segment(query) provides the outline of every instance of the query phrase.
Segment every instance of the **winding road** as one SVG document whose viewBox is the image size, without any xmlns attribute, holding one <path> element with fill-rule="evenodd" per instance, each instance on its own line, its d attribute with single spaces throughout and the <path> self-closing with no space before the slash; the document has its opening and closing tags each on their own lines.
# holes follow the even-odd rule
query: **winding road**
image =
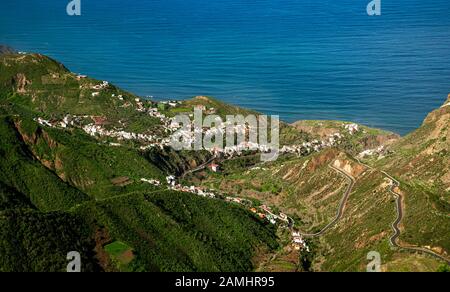
<svg viewBox="0 0 450 292">
<path fill-rule="evenodd" d="M 392 182 L 389 190 L 396 198 L 396 203 L 397 217 L 392 224 L 392 228 L 394 233 L 389 239 L 391 245 L 397 248 L 417 252 L 422 252 L 444 261 L 450 265 L 450 260 L 443 256 L 429 249 L 421 247 L 407 246 L 402 246 L 399 242 L 399 238 L 401 234 L 401 231 L 399 226 L 404 216 L 402 203 L 403 199 L 403 195 L 395 191 L 401 186 L 400 182 L 386 172 L 384 171 L 379 171 Z M 366 164 L 361 162 L 359 159 L 355 158 L 359 164 L 360 164 L 371 170 L 378 171 L 378 170 Z"/>
<path fill-rule="evenodd" d="M 356 182 L 355 178 L 354 178 L 342 170 L 335 167 L 330 164 L 329 167 L 340 173 L 346 177 L 349 181 L 350 182 L 340 202 L 335 218 L 321 230 L 319 232 L 311 234 L 307 233 L 304 233 L 300 231 L 298 232 L 304 237 L 317 237 L 322 235 L 336 224 L 342 217 L 344 213 L 345 207 L 348 200 L 349 196 L 352 192 L 353 189 Z"/>
<path fill-rule="evenodd" d="M 397 217 L 391 226 L 394 232 L 392 236 L 389 239 L 391 245 L 397 248 L 417 252 L 422 252 L 444 261 L 448 264 L 450 264 L 450 260 L 443 256 L 429 249 L 421 247 L 403 246 L 399 243 L 399 238 L 401 234 L 401 231 L 399 226 L 404 216 L 402 203 L 403 199 L 403 195 L 396 192 L 396 188 L 400 188 L 400 182 L 386 172 L 381 170 L 378 170 L 362 162 L 357 158 L 355 158 L 358 163 L 366 167 L 367 169 L 381 172 L 385 176 L 392 182 L 389 191 L 396 197 L 396 203 Z M 340 202 L 335 218 L 317 233 L 307 233 L 297 230 L 302 237 L 317 237 L 322 235 L 334 226 L 341 220 L 344 213 L 345 207 L 349 197 L 352 192 L 356 182 L 356 179 L 344 171 L 330 164 L 329 167 L 343 175 L 349 180 L 349 184 Z M 211 159 L 197 167 L 184 173 L 181 177 L 185 177 L 185 175 L 204 169 L 204 168 L 218 157 L 214 156 Z M 291 217 L 288 217 L 291 229 L 294 230 L 295 222 Z"/>
<path fill-rule="evenodd" d="M 429 249 L 421 247 L 405 246 L 400 245 L 398 241 L 401 234 L 400 230 L 399 225 L 403 218 L 403 211 L 402 204 L 403 196 L 395 191 L 396 188 L 400 187 L 400 183 L 390 175 L 383 171 L 381 171 L 384 175 L 390 179 L 392 183 L 389 190 L 396 198 L 397 213 L 398 215 L 396 219 L 392 224 L 392 229 L 394 230 L 394 234 L 390 238 L 390 242 L 392 246 L 402 249 L 417 252 L 422 252 L 437 258 L 445 262 L 450 265 L 450 260 L 439 254 Z"/>
<path fill-rule="evenodd" d="M 329 167 L 345 176 L 350 182 L 340 202 L 335 218 L 320 231 L 316 233 L 312 234 L 305 233 L 298 231 L 303 237 L 315 237 L 320 236 L 335 225 L 343 216 L 345 207 L 349 197 L 354 187 L 356 180 L 351 176 L 342 170 L 335 167 L 330 164 Z M 196 172 L 204 168 L 218 157 L 213 156 L 210 160 L 193 169 L 187 171 L 180 176 L 183 178 L 188 174 Z M 288 217 L 290 224 L 289 224 L 292 230 L 294 228 L 295 222 L 291 217 Z"/>
</svg>

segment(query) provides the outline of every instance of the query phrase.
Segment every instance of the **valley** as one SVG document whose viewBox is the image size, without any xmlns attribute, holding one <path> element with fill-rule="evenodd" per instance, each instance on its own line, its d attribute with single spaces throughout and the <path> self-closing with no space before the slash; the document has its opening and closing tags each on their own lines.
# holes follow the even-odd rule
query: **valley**
<svg viewBox="0 0 450 292">
<path fill-rule="evenodd" d="M 152 101 L 122 90 L 109 83 L 71 72 L 60 63 L 40 54 L 20 54 L 5 48 L 0 51 L 0 169 L 2 174 L 0 178 L 0 271 L 63 271 L 66 265 L 65 254 L 70 250 L 81 251 L 85 265 L 82 271 L 211 271 L 215 272 L 274 271 L 365 271 L 369 251 L 381 253 L 383 271 L 434 271 L 448 267 L 450 248 L 448 233 L 450 226 L 450 115 L 449 98 L 442 107 L 430 113 L 420 128 L 405 137 L 350 122 L 332 121 L 300 121 L 293 124 L 281 123 L 280 138 L 280 156 L 276 161 L 260 162 L 261 151 L 238 146 L 228 150 L 176 151 L 170 147 L 170 137 L 178 128 L 172 125 L 172 118 L 181 112 L 192 117 L 195 107 L 220 116 L 258 114 L 253 111 L 226 104 L 212 97 L 200 96 L 181 101 Z"/>
</svg>

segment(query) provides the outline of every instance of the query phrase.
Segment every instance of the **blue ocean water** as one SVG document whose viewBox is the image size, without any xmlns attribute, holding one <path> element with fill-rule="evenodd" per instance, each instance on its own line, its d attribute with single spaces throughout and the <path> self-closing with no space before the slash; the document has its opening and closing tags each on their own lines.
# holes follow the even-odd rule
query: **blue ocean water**
<svg viewBox="0 0 450 292">
<path fill-rule="evenodd" d="M 61 61 L 71 70 L 109 81 L 142 96 L 150 95 L 159 98 L 187 98 L 197 95 L 210 95 L 225 101 L 271 114 L 278 114 L 288 122 L 303 119 L 330 119 L 349 120 L 406 134 L 420 125 L 426 114 L 442 104 L 450 91 L 450 2 L 446 0 L 382 0 L 382 16 L 370 18 L 366 13 L 367 0 L 136 0 L 130 1 L 112 0 L 104 1 L 82 0 L 82 17 L 68 17 L 66 7 L 70 0 L 0 0 L 0 42 L 24 51 L 41 52 Z"/>
</svg>

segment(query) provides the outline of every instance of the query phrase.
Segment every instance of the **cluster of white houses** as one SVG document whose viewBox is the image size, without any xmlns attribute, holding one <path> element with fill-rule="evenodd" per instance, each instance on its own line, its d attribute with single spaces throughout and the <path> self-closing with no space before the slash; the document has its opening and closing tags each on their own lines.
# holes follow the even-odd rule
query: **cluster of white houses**
<svg viewBox="0 0 450 292">
<path fill-rule="evenodd" d="M 160 181 L 155 179 L 151 179 L 141 178 L 141 181 L 155 186 L 161 186 L 161 182 Z"/>
<path fill-rule="evenodd" d="M 215 198 L 216 198 L 216 195 L 211 191 L 207 191 L 199 187 L 193 186 L 183 186 L 178 184 L 170 188 L 173 190 L 195 194 L 202 197 Z"/>
<path fill-rule="evenodd" d="M 204 197 L 215 198 L 217 197 L 214 193 L 213 191 L 205 190 L 202 188 L 194 186 L 184 186 L 180 184 L 178 184 L 175 176 L 171 175 L 166 177 L 166 181 L 168 185 L 168 189 L 183 192 L 195 194 Z"/>
<path fill-rule="evenodd" d="M 386 152 L 386 148 L 382 145 L 382 146 L 377 147 L 379 148 L 365 150 L 360 153 L 359 153 L 357 157 L 361 159 L 368 157 L 377 155 L 381 155 L 385 153 Z"/>
<path fill-rule="evenodd" d="M 344 127 L 348 131 L 350 135 L 354 135 L 355 133 L 359 132 L 359 125 L 357 124 L 352 123 L 350 124 L 345 124 Z"/>
<path fill-rule="evenodd" d="M 227 202 L 240 204 L 248 208 L 251 212 L 256 214 L 260 219 L 266 220 L 272 224 L 281 223 L 288 227 L 289 221 L 287 215 L 281 212 L 277 215 L 273 213 L 270 207 L 263 205 L 256 207 L 253 206 L 253 202 L 245 198 L 233 197 L 228 196 L 226 197 L 221 196 L 214 193 L 214 190 L 206 190 L 200 187 L 192 186 L 185 186 L 177 184 L 174 176 L 170 176 L 166 178 L 169 183 L 169 189 L 184 192 L 195 194 L 203 197 L 216 198 L 222 198 Z"/>
<path fill-rule="evenodd" d="M 90 124 L 82 127 L 83 130 L 88 134 L 95 137 L 95 136 L 108 137 L 115 138 L 119 140 L 135 140 L 140 141 L 144 143 L 155 143 L 159 138 L 153 135 L 129 132 L 121 130 L 116 130 L 112 129 L 110 130 L 106 129 L 99 125 Z"/>
<path fill-rule="evenodd" d="M 79 127 L 90 136 L 99 137 L 109 137 L 114 138 L 120 141 L 129 140 L 135 140 L 147 146 L 140 147 L 143 149 L 154 147 L 170 146 L 170 138 L 163 138 L 155 135 L 130 132 L 114 127 L 110 129 L 106 129 L 104 126 L 106 118 L 102 117 L 86 115 L 83 116 L 67 115 L 61 120 L 56 120 L 54 119 L 48 120 L 38 117 L 35 121 L 44 126 L 56 128 Z M 158 108 L 152 108 L 146 109 L 142 101 L 139 98 L 135 98 L 136 110 L 141 112 L 146 111 L 149 116 L 156 118 L 160 120 L 165 132 L 170 133 L 177 129 L 171 125 L 171 119 L 168 118 L 163 114 L 159 112 Z M 107 81 L 101 84 L 93 87 L 97 88 L 104 88 L 108 85 Z M 112 95 L 112 97 L 116 97 L 123 101 L 123 95 Z M 94 121 L 86 124 L 87 120 Z M 111 143 L 115 146 L 120 144 L 115 143 Z"/>
<path fill-rule="evenodd" d="M 197 137 L 214 136 L 217 134 L 225 135 L 230 130 L 239 135 L 245 136 L 249 134 L 251 129 L 246 125 L 236 125 L 232 124 L 228 121 L 222 122 L 214 127 L 198 129 L 194 125 L 193 120 L 190 128 L 194 131 L 186 130 L 181 130 L 178 124 L 173 122 L 173 119 L 167 117 L 161 112 L 159 108 L 161 104 L 168 107 L 175 107 L 179 105 L 180 101 L 171 101 L 161 102 L 155 107 L 146 107 L 140 98 L 135 98 L 136 110 L 140 112 L 145 112 L 150 116 L 159 119 L 163 128 L 163 132 L 167 134 L 166 138 L 150 134 L 128 132 L 118 128 L 106 129 L 103 125 L 106 118 L 89 116 L 75 117 L 77 116 L 66 116 L 63 121 L 47 121 L 39 117 L 38 122 L 44 126 L 65 128 L 69 126 L 79 125 L 87 134 L 92 136 L 109 137 L 114 138 L 120 141 L 128 140 L 132 140 L 142 143 L 141 150 L 149 149 L 154 147 L 158 147 L 162 148 L 171 145 L 171 141 L 170 134 L 176 132 L 186 145 L 194 145 Z M 327 147 L 332 147 L 338 145 L 343 137 L 341 133 L 334 133 L 322 141 L 318 140 L 307 142 L 297 145 L 284 146 L 279 150 L 280 154 L 290 153 L 300 155 L 307 155 L 313 152 L 317 152 Z M 209 149 L 205 149 L 216 155 L 221 154 L 227 157 L 241 156 L 245 151 L 256 151 L 264 153 L 271 151 L 270 146 L 247 141 L 235 145 L 222 147 L 213 147 Z M 347 124 L 343 126 L 351 135 L 360 130 L 358 124 Z M 109 85 L 108 81 L 104 81 L 100 84 L 92 86 L 92 89 L 99 90 L 106 89 Z M 85 121 L 88 117 L 95 122 L 81 126 L 81 119 Z M 120 100 L 124 100 L 123 96 L 112 94 L 112 97 L 116 97 Z M 204 105 L 201 110 L 208 110 Z M 131 106 L 131 102 L 126 102 Z"/>
<path fill-rule="evenodd" d="M 248 199 L 228 196 L 225 197 L 214 194 L 214 190 L 206 190 L 200 187 L 192 186 L 183 186 L 177 183 L 176 177 L 173 175 L 171 175 L 166 177 L 167 184 L 169 189 L 183 192 L 187 192 L 199 195 L 204 197 L 217 198 L 223 198 L 225 201 L 240 204 L 248 207 L 251 212 L 256 214 L 262 219 L 267 219 L 270 223 L 275 224 L 279 221 L 287 225 L 289 224 L 289 220 L 287 215 L 281 212 L 278 215 L 274 214 L 271 208 L 265 205 L 262 205 L 258 207 L 253 207 L 253 202 Z"/>
<path fill-rule="evenodd" d="M 156 135 L 128 132 L 117 128 L 107 129 L 103 127 L 103 122 L 106 118 L 89 116 L 77 116 L 67 115 L 61 120 L 46 120 L 42 118 L 34 119 L 41 125 L 51 127 L 66 128 L 70 126 L 75 127 L 80 127 L 88 134 L 92 136 L 109 137 L 119 140 L 135 140 L 145 144 L 140 149 L 169 146 L 171 142 L 169 138 L 157 137 Z M 266 220 L 272 224 L 280 223 L 291 228 L 293 246 L 295 250 L 306 249 L 309 253 L 309 248 L 299 232 L 294 230 L 287 215 L 283 213 L 275 214 L 270 207 L 263 205 L 255 207 L 250 200 L 234 197 L 225 197 L 217 195 L 213 191 L 194 186 L 185 186 L 178 184 L 175 176 L 167 176 L 166 181 L 169 189 L 198 195 L 203 197 L 224 199 L 225 201 L 240 204 L 246 207 L 260 218 Z M 324 141 L 315 140 L 310 142 L 306 142 L 299 145 L 283 146 L 279 152 L 283 153 L 294 153 L 300 155 L 305 155 L 319 151 L 326 147 L 338 145 L 343 137 L 339 132 L 331 135 Z M 243 125 L 231 125 L 226 122 L 211 128 L 198 130 L 192 125 L 194 132 L 190 131 L 182 132 L 182 136 L 193 144 L 195 143 L 195 132 L 201 131 L 205 135 L 226 134 L 226 131 L 232 129 L 235 133 L 247 135 L 250 129 Z M 216 155 L 221 153 L 230 157 L 243 154 L 247 150 L 265 152 L 271 151 L 268 146 L 250 142 L 243 142 L 237 145 L 220 148 L 216 147 L 208 150 Z M 149 115 L 160 120 L 165 133 L 172 133 L 180 127 L 163 114 L 158 107 L 146 107 L 139 98 L 135 98 L 136 110 L 140 112 L 145 112 Z M 102 90 L 110 86 L 106 80 L 101 83 L 93 86 L 92 96 L 98 96 Z M 344 127 L 352 135 L 360 130 L 357 124 L 348 124 Z M 160 180 L 141 178 L 141 182 L 156 186 L 162 186 Z M 169 107 L 175 107 L 179 105 L 180 101 L 168 101 L 159 103 Z M 212 163 L 210 167 L 212 171 L 217 172 L 219 165 Z M 112 97 L 124 101 L 124 96 L 112 94 Z M 95 123 L 83 124 L 87 119 L 91 119 Z M 215 109 L 211 108 L 207 113 L 211 114 L 216 113 Z M 87 77 L 83 75 L 77 75 L 78 80 Z M 132 106 L 131 102 L 126 102 L 125 106 Z M 119 143 L 111 143 L 112 146 L 119 146 Z M 203 105 L 201 110 L 208 110 Z"/>
<path fill-rule="evenodd" d="M 307 155 L 313 152 L 318 152 L 325 148 L 334 146 L 338 145 L 343 137 L 340 133 L 336 133 L 331 135 L 327 139 L 323 140 L 314 140 L 310 142 L 305 142 L 301 144 L 297 145 L 287 146 L 283 146 L 280 151 L 282 153 L 292 153 L 300 155 Z"/>
<path fill-rule="evenodd" d="M 166 177 L 166 182 L 169 189 L 177 191 L 195 194 L 203 197 L 224 199 L 226 201 L 240 204 L 248 208 L 251 212 L 256 214 L 260 218 L 274 224 L 280 223 L 285 226 L 289 226 L 289 218 L 283 213 L 276 214 L 272 212 L 271 208 L 265 205 L 254 207 L 252 202 L 246 199 L 235 197 L 225 197 L 216 195 L 213 190 L 206 190 L 200 187 L 192 186 L 185 186 L 178 184 L 175 176 L 171 175 Z M 114 137 L 119 140 L 124 139 L 128 140 L 132 139 L 149 142 L 153 141 L 157 138 L 151 135 L 131 133 L 123 131 L 107 130 L 98 125 L 91 124 L 81 127 L 85 132 L 93 136 L 99 135 L 102 136 Z M 89 116 L 67 116 L 61 121 L 54 120 L 50 121 L 40 118 L 35 119 L 40 124 L 49 127 L 59 127 L 64 128 L 71 126 L 79 125 L 84 119 L 93 118 Z M 293 235 L 293 245 L 296 250 L 307 248 L 306 244 L 301 237 L 297 236 Z M 309 149 L 319 150 L 318 146 L 322 147 L 324 144 L 319 141 L 314 141 L 309 144 L 305 143 L 302 147 Z M 141 182 L 150 184 L 158 187 L 162 185 L 161 181 L 154 179 L 141 178 Z M 218 171 L 219 165 L 212 163 L 209 166 L 212 171 Z M 244 145 L 231 149 L 236 153 L 244 149 Z M 297 152 L 299 148 L 293 147 L 288 150 L 283 151 L 288 151 Z M 112 146 L 118 146 L 121 144 L 111 143 Z M 229 148 L 229 153 L 233 153 Z"/>
<path fill-rule="evenodd" d="M 96 97 L 100 95 L 100 90 L 106 89 L 109 85 L 109 82 L 107 81 L 102 81 L 102 83 L 100 84 L 94 85 L 90 88 L 97 91 L 92 92 L 91 95 L 92 97 Z"/>
<path fill-rule="evenodd" d="M 313 152 L 318 152 L 325 148 L 339 145 L 344 137 L 341 133 L 338 132 L 331 135 L 324 140 L 314 140 L 310 142 L 305 142 L 301 144 L 295 145 L 284 146 L 279 150 L 280 154 L 286 154 L 288 153 L 302 155 L 307 155 Z M 245 151 L 256 151 L 264 153 L 271 151 L 270 145 L 264 145 L 247 141 L 243 141 L 236 145 L 221 147 L 215 146 L 208 149 L 211 153 L 216 155 L 221 154 L 230 157 L 242 155 Z M 194 131 L 179 131 L 179 138 L 183 140 L 188 145 L 194 145 L 196 142 L 196 134 L 200 131 L 205 135 L 209 135 L 214 136 L 215 133 L 220 132 L 224 134 L 226 130 L 219 128 L 212 128 L 206 130 L 194 129 Z M 232 128 L 236 133 L 245 135 L 248 133 L 246 129 L 238 125 Z M 171 128 L 171 132 L 177 128 Z"/>
<path fill-rule="evenodd" d="M 140 150 L 145 150 L 156 147 L 163 148 L 171 145 L 170 134 L 163 138 L 157 135 L 129 132 L 117 128 L 107 129 L 103 127 L 104 122 L 106 119 L 101 117 L 87 116 L 76 116 L 66 115 L 63 120 L 46 120 L 39 117 L 35 120 L 43 126 L 65 128 L 72 126 L 78 126 L 89 135 L 95 137 L 108 137 L 117 139 L 119 141 L 124 141 L 129 140 L 136 141 L 142 144 Z M 339 144 L 344 136 L 339 133 L 334 133 L 324 140 L 315 140 L 296 145 L 284 146 L 279 150 L 280 154 L 286 154 L 288 153 L 300 155 L 308 155 L 314 152 L 318 152 L 325 148 L 335 146 Z M 223 148 L 217 147 L 208 150 L 215 155 L 223 154 L 224 157 L 229 158 L 242 155 L 246 151 L 258 151 L 264 153 L 270 150 L 267 146 L 245 141 L 233 146 L 227 146 Z M 158 108 L 149 108 L 148 113 L 152 116 L 160 119 L 166 133 L 172 133 L 177 130 L 169 118 L 159 112 Z M 237 126 L 233 129 L 239 133 L 247 133 L 245 127 Z M 186 139 L 192 139 L 193 144 L 195 141 L 195 134 L 186 132 Z M 361 155 L 370 155 L 374 152 L 383 151 L 377 148 L 376 150 L 371 150 L 361 153 Z M 212 171 L 218 172 L 218 164 L 213 167 L 210 167 Z M 95 122 L 82 125 L 88 119 Z M 120 143 L 110 143 L 111 146 L 120 146 Z M 201 132 L 214 131 L 212 128 Z"/>
<path fill-rule="evenodd" d="M 292 230 L 292 244 L 295 250 L 300 250 L 304 249 L 308 252 L 310 252 L 310 250 L 302 236 L 299 231 Z"/>
<path fill-rule="evenodd" d="M 80 125 L 84 119 L 90 118 L 90 116 L 77 116 L 67 115 L 62 119 L 64 120 L 58 120 L 52 119 L 50 120 L 46 120 L 40 117 L 33 119 L 38 123 L 43 126 L 55 128 L 63 128 L 63 129 L 71 126 L 73 127 L 77 125 Z"/>
</svg>

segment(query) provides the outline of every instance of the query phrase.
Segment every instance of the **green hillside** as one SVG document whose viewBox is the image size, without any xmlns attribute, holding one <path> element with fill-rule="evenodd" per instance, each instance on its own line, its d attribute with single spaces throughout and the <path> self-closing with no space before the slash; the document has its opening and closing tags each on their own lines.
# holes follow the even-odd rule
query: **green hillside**
<svg viewBox="0 0 450 292">
<path fill-rule="evenodd" d="M 3 47 L 0 59 L 0 271 L 64 271 L 67 265 L 66 254 L 72 250 L 82 253 L 82 271 L 365 271 L 368 251 L 378 251 L 382 256 L 382 269 L 389 271 L 435 271 L 444 263 L 434 255 L 447 259 L 450 252 L 448 233 L 450 222 L 449 100 L 444 106 L 430 114 L 418 130 L 402 138 L 392 133 L 346 122 L 332 121 L 301 121 L 291 125 L 281 123 L 281 145 L 296 146 L 306 143 L 309 149 L 324 141 L 317 149 L 281 155 L 276 162 L 261 163 L 258 156 L 250 152 L 230 158 L 224 155 L 213 158 L 221 165 L 217 173 L 203 167 L 213 156 L 207 151 L 177 151 L 158 143 L 170 133 L 166 119 L 182 112 L 191 114 L 195 106 L 220 116 L 256 113 L 211 98 L 201 96 L 173 103 L 144 100 L 109 83 L 73 73 L 56 61 L 40 54 L 17 54 Z M 399 213 L 394 191 L 402 195 L 399 246 L 391 245 L 392 225 Z M 307 249 L 292 244 L 295 230 L 319 235 L 305 236 Z M 174 174 L 185 187 L 184 191 L 170 189 L 165 178 Z M 186 191 L 186 187 L 216 190 L 213 199 Z M 341 207 L 343 211 L 334 225 L 320 233 L 336 216 Z M 286 220 L 271 222 L 271 217 L 284 214 Z M 391 176 L 400 182 L 399 187 L 392 187 Z M 415 247 L 429 252 L 421 252 L 404 247 Z M 328 142 L 334 137 L 340 137 L 336 143 Z M 349 187 L 348 200 L 343 201 Z"/>
<path fill-rule="evenodd" d="M 254 249 L 269 251 L 278 247 L 273 229 L 267 227 L 251 214 L 242 208 L 230 206 L 220 201 L 204 199 L 188 194 L 181 194 L 174 192 L 163 191 L 147 194 L 135 194 L 131 196 L 97 202 L 80 207 L 76 212 L 86 218 L 90 218 L 102 225 L 107 226 L 113 241 L 123 242 L 133 250 L 133 261 L 121 270 L 154 271 L 249 271 L 253 269 L 252 259 L 255 255 Z"/>
<path fill-rule="evenodd" d="M 40 272 L 44 271 L 51 272 L 65 272 L 68 262 L 66 258 L 68 251 L 77 251 L 81 253 L 82 271 L 100 271 L 101 269 L 95 258 L 94 249 L 95 243 L 91 238 L 88 227 L 81 218 L 67 213 L 59 212 L 54 212 L 46 213 L 33 210 L 17 209 L 11 210 L 0 211 L 0 271 L 5 272 Z"/>
<path fill-rule="evenodd" d="M 205 153 L 174 152 L 168 149 L 157 148 L 144 151 L 132 143 L 110 144 L 116 141 L 88 136 L 81 128 L 86 121 L 75 127 L 65 128 L 42 125 L 35 121 L 38 117 L 59 120 L 68 114 L 76 116 L 103 116 L 107 121 L 104 127 L 160 135 L 163 130 L 159 120 L 137 110 L 140 105 L 136 97 L 109 84 L 100 90 L 92 88 L 102 82 L 84 77 L 80 78 L 55 61 L 38 54 L 19 55 L 15 54 L 0 55 L 0 172 L 0 259 L 0 271 L 65 271 L 68 262 L 65 257 L 70 250 L 82 253 L 82 271 L 120 270 L 125 271 L 252 271 L 257 263 L 254 258 L 276 249 L 278 244 L 274 229 L 243 208 L 217 200 L 202 198 L 195 195 L 166 190 L 165 175 L 178 174 L 207 160 L 210 156 Z M 141 180 L 160 180 L 161 186 L 155 186 Z M 145 107 L 156 106 L 151 102 L 144 102 Z M 92 92 L 100 92 L 95 97 Z"/>
<path fill-rule="evenodd" d="M 54 173 L 48 169 L 37 160 L 21 138 L 15 125 L 14 118 L 8 117 L 0 117 L 0 135 L 2 143 L 0 145 L 0 160 L 1 158 L 0 170 L 2 174 L 0 181 L 5 184 L 14 188 L 21 193 L 27 196 L 34 205 L 44 211 L 59 210 L 64 210 L 69 208 L 88 199 L 88 195 L 64 182 Z"/>
<path fill-rule="evenodd" d="M 35 54 L 17 55 L 17 54 L 0 55 L 0 100 L 9 102 L 19 106 L 23 106 L 45 117 L 60 118 L 67 114 L 85 116 L 105 117 L 109 125 L 121 125 L 124 129 L 137 131 L 152 130 L 156 131 L 160 122 L 156 119 L 136 110 L 138 97 L 122 90 L 108 83 L 104 85 L 101 81 L 78 75 L 71 72 L 61 64 L 43 55 Z M 151 101 L 143 106 L 152 106 Z"/>
</svg>

